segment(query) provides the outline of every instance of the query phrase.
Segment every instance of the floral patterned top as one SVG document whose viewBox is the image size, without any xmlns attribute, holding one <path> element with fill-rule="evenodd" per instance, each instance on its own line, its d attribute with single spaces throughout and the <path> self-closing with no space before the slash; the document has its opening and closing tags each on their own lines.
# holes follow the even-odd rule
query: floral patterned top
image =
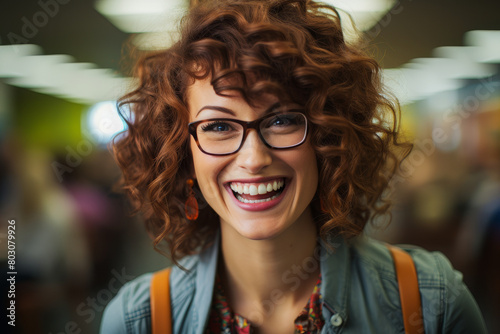
<svg viewBox="0 0 500 334">
<path fill-rule="evenodd" d="M 256 332 L 249 321 L 240 315 L 232 311 L 229 305 L 223 289 L 220 277 L 217 274 L 214 293 L 211 308 L 208 325 L 205 334 L 218 334 L 222 333 L 233 334 L 251 334 Z M 322 314 L 322 297 L 320 293 L 320 289 L 322 280 L 320 275 L 311 295 L 307 303 L 304 308 L 296 318 L 294 322 L 295 326 L 295 333 L 306 334 L 316 334 L 320 332 L 324 324 L 324 320 Z"/>
</svg>

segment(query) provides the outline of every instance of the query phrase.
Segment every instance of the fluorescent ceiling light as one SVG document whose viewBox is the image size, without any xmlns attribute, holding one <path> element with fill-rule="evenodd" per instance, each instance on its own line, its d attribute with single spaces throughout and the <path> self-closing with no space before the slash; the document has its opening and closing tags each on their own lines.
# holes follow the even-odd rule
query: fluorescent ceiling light
<svg viewBox="0 0 500 334">
<path fill-rule="evenodd" d="M 402 69 L 383 69 L 382 74 L 382 78 L 384 86 L 387 91 L 392 94 L 398 99 L 400 104 L 403 105 L 413 102 L 416 98 L 408 89 L 407 77 Z"/>
<path fill-rule="evenodd" d="M 495 47 L 500 47 L 500 30 L 474 30 L 466 33 L 465 36 L 465 43 L 472 46 Z"/>
<path fill-rule="evenodd" d="M 432 55 L 439 58 L 449 58 L 466 61 L 476 61 L 480 55 L 485 49 L 480 47 L 474 46 L 441 46 L 443 47 L 438 47 L 433 50 Z"/>
<path fill-rule="evenodd" d="M 437 57 L 448 58 L 452 58 L 460 60 L 476 62 L 485 64 L 488 63 L 500 63 L 500 44 L 499 47 L 469 46 L 452 46 L 440 47 L 436 48 L 433 52 L 433 56 Z"/>
<path fill-rule="evenodd" d="M 401 104 L 405 104 L 424 99 L 441 92 L 456 90 L 460 88 L 464 85 L 464 81 L 462 80 L 447 78 L 442 76 L 438 73 L 427 70 L 420 69 L 408 66 L 402 68 L 392 69 L 387 69 L 383 70 L 383 79 L 384 85 L 388 91 L 392 93 L 399 99 Z"/>
<path fill-rule="evenodd" d="M 163 31 L 165 32 L 157 32 L 137 34 L 132 37 L 132 43 L 137 47 L 142 50 L 160 50 L 165 49 L 171 46 L 179 37 L 179 33 L 175 31 L 173 32 Z"/>
<path fill-rule="evenodd" d="M 39 46 L 31 44 L 25 44 L 23 45 L 0 45 L 0 78 L 6 78 L 17 77 L 22 76 L 24 72 L 23 68 L 19 64 L 20 60 L 25 56 L 41 54 L 42 50 Z"/>
<path fill-rule="evenodd" d="M 478 61 L 483 62 L 496 63 L 500 63 L 500 30 L 474 30 L 466 33 L 464 39 L 466 44 L 472 46 L 479 47 L 481 51 L 477 53 Z"/>
<path fill-rule="evenodd" d="M 51 71 L 50 79 L 54 84 L 49 87 L 40 87 L 36 90 L 43 93 L 50 94 L 60 96 L 64 95 L 63 92 L 73 85 L 79 78 L 81 74 L 88 70 L 97 68 L 96 64 L 88 63 L 73 63 L 68 62 L 66 63 L 60 63 L 53 67 Z"/>
<path fill-rule="evenodd" d="M 144 14 L 150 14 L 167 13 L 172 10 L 180 8 L 188 8 L 189 4 L 189 0 L 143 0 L 139 1 L 135 0 L 99 0 L 94 4 L 97 11 L 106 16 Z"/>
<path fill-rule="evenodd" d="M 47 88 L 58 87 L 57 76 L 52 75 L 57 71 L 57 65 L 63 63 L 74 61 L 72 57 L 65 55 L 37 55 L 35 56 L 27 56 L 18 58 L 17 60 L 11 63 L 11 66 L 16 67 L 18 72 L 20 75 L 8 80 L 7 82 L 12 85 L 25 88 Z"/>
<path fill-rule="evenodd" d="M 127 33 L 141 33 L 152 32 L 173 31 L 177 30 L 178 21 L 184 14 L 184 12 L 170 12 L 172 13 L 143 14 L 125 15 L 107 16 L 108 20 L 120 30 Z"/>
<path fill-rule="evenodd" d="M 58 91 L 53 93 L 58 96 L 85 104 L 113 99 L 115 100 L 122 96 L 125 92 L 130 91 L 132 80 L 131 78 L 115 77 L 111 71 L 106 69 L 88 69 L 77 74 L 72 84 L 59 87 Z"/>
<path fill-rule="evenodd" d="M 447 46 L 439 47 L 433 50 L 433 58 L 417 58 L 412 60 L 398 69 L 384 69 L 383 78 L 386 88 L 400 99 L 402 104 L 428 98 L 438 93 L 454 91 L 464 86 L 466 81 L 462 79 L 479 79 L 489 77 L 498 73 L 497 65 L 489 63 L 500 62 L 500 31 L 481 31 L 477 30 L 465 33 L 465 41 L 468 46 Z"/>
<path fill-rule="evenodd" d="M 436 71 L 436 66 L 427 66 L 417 61 L 413 61 L 404 65 L 403 68 L 404 74 L 406 78 L 409 91 L 412 91 L 416 99 L 422 99 L 433 95 L 440 92 L 459 89 L 464 85 L 464 81 L 444 75 L 442 72 Z"/>
<path fill-rule="evenodd" d="M 417 58 L 410 61 L 406 66 L 407 67 L 430 72 L 445 78 L 456 79 L 473 79 L 489 77 L 496 72 L 495 66 L 488 64 L 483 64 L 468 60 L 453 58 Z"/>
<path fill-rule="evenodd" d="M 41 48 L 34 45 L 17 45 L 15 46 L 0 46 L 0 77 L 4 78 L 5 82 L 11 85 L 30 89 L 42 93 L 57 96 L 74 102 L 87 104 L 105 100 L 116 99 L 130 89 L 132 79 L 119 77 L 111 69 L 101 69 L 91 63 L 75 63 L 73 57 L 66 55 L 35 55 L 41 52 Z"/>
<path fill-rule="evenodd" d="M 167 31 L 175 30 L 177 23 L 186 12 L 189 6 L 189 1 L 185 0 L 145 0 L 141 1 L 133 0 L 98 0 L 95 5 L 96 10 L 104 16 L 119 29 L 128 33 L 133 33 Z"/>
<path fill-rule="evenodd" d="M 391 0 L 324 0 L 322 2 L 350 12 L 368 12 L 387 11 L 394 5 L 395 1 Z"/>
</svg>

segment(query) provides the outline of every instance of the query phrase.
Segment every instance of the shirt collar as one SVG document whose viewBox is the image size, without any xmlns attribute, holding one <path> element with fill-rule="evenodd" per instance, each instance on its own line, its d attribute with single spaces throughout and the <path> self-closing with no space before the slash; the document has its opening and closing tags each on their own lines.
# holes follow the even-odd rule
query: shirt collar
<svg viewBox="0 0 500 334">
<path fill-rule="evenodd" d="M 350 276 L 350 254 L 348 244 L 341 236 L 332 238 L 327 243 L 319 239 L 319 251 L 315 252 L 314 256 L 318 256 L 321 264 L 321 273 L 322 277 L 321 292 L 323 299 L 322 313 L 325 320 L 325 326 L 330 323 L 331 317 L 335 314 L 341 317 L 344 321 L 347 320 L 347 292 L 349 288 Z M 196 284 L 196 290 L 194 298 L 194 305 L 196 305 L 196 311 L 193 319 L 197 325 L 195 333 L 202 334 L 205 326 L 208 320 L 213 293 L 217 267 L 217 262 L 220 249 L 220 231 L 217 231 L 213 244 L 207 249 L 201 253 L 197 267 Z"/>
<path fill-rule="evenodd" d="M 219 249 L 220 231 L 217 231 L 213 244 L 199 255 L 199 261 L 197 266 L 196 287 L 194 299 L 195 311 L 193 316 L 196 326 L 194 333 L 202 334 L 208 319 L 213 293 L 216 274 Z"/>
</svg>

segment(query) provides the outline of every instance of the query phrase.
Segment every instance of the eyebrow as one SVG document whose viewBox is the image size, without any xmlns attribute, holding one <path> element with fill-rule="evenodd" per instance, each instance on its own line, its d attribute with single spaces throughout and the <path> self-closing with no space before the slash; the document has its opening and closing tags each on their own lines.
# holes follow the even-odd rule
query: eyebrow
<svg viewBox="0 0 500 334">
<path fill-rule="evenodd" d="M 229 115 L 236 116 L 235 112 L 232 110 L 224 107 L 218 106 L 211 106 L 207 105 L 207 106 L 202 107 L 197 113 L 195 117 L 197 117 L 202 111 L 207 109 L 214 110 L 229 114 Z M 265 112 L 265 114 L 266 114 L 270 113 L 282 105 L 281 104 L 280 102 L 276 102 L 268 108 Z"/>
<path fill-rule="evenodd" d="M 218 106 L 209 106 L 209 105 L 201 108 L 197 113 L 195 117 L 196 117 L 204 110 L 211 109 L 209 110 L 214 110 L 229 114 L 233 116 L 236 116 L 235 112 L 230 109 L 224 107 Z"/>
</svg>

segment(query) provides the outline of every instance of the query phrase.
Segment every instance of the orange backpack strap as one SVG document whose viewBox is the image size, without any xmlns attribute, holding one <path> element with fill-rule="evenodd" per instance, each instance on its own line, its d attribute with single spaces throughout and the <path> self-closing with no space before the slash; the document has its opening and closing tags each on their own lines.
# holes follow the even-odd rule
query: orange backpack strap
<svg viewBox="0 0 500 334">
<path fill-rule="evenodd" d="M 405 333 L 410 334 L 424 334 L 424 324 L 422 314 L 421 299 L 417 275 L 413 260 L 409 254 L 398 247 L 387 245 L 387 246 L 390 251 L 394 261 L 400 296 Z"/>
<path fill-rule="evenodd" d="M 151 280 L 150 291 L 151 322 L 152 334 L 172 334 L 172 326 L 171 311 L 170 298 L 169 279 L 171 268 L 168 268 L 154 273 Z"/>
</svg>

